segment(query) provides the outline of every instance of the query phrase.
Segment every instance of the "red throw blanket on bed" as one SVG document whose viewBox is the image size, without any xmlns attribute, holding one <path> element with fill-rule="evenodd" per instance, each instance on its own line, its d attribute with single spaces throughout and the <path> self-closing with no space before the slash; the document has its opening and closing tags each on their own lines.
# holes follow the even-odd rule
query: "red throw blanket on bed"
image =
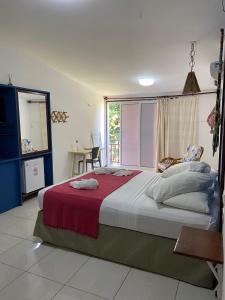
<svg viewBox="0 0 225 300">
<path fill-rule="evenodd" d="M 62 184 L 54 186 L 45 192 L 44 197 L 44 205 L 43 212 L 45 225 L 60 228 L 72 230 L 80 234 L 89 236 L 94 238 L 98 238 L 99 224 L 99 216 L 101 204 L 106 197 L 114 191 L 140 173 L 141 171 L 134 170 L 132 175 L 128 176 L 116 176 L 109 174 L 101 175 L 97 175 L 93 172 L 80 177 L 76 180 L 94 178 L 98 180 L 100 186 L 95 190 L 83 190 L 75 189 L 70 186 L 70 182 L 74 180 L 74 179 Z"/>
</svg>

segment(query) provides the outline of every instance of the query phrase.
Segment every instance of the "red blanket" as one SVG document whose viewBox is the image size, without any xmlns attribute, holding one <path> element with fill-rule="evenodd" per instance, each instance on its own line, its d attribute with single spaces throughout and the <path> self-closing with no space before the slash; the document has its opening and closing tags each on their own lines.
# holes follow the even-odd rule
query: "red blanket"
<svg viewBox="0 0 225 300">
<path fill-rule="evenodd" d="M 45 225 L 60 228 L 72 230 L 80 234 L 86 235 L 94 238 L 98 238 L 99 224 L 99 216 L 101 204 L 106 197 L 114 191 L 140 173 L 142 171 L 133 171 L 133 174 L 129 176 L 114 176 L 110 174 L 104 175 L 97 175 L 93 172 L 78 178 L 77 180 L 93 178 L 97 179 L 99 183 L 99 187 L 95 190 L 80 190 L 72 188 L 70 185 L 71 180 L 65 183 L 53 187 L 46 191 L 44 195 L 44 208 L 43 212 Z"/>
</svg>

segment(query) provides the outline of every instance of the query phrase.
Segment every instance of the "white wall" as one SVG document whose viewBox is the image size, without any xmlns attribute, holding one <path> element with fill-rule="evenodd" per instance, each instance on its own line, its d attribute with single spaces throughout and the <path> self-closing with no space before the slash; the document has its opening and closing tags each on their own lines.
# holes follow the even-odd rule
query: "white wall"
<svg viewBox="0 0 225 300">
<path fill-rule="evenodd" d="M 216 94 L 210 94 L 208 95 L 201 95 L 199 98 L 199 145 L 200 145 L 204 147 L 204 151 L 203 155 L 202 160 L 210 164 L 213 168 L 217 170 L 218 168 L 218 157 L 219 149 L 213 158 L 212 147 L 212 139 L 213 137 L 211 133 L 210 135 L 210 128 L 208 124 L 207 123 L 207 118 L 210 113 L 214 107 L 216 102 Z"/>
<path fill-rule="evenodd" d="M 53 151 L 54 171 L 55 183 L 71 176 L 71 158 L 68 152 L 75 139 L 79 140 L 80 145 L 90 145 L 90 135 L 93 131 L 98 132 L 102 130 L 103 126 L 103 101 L 101 96 L 88 88 L 72 80 L 61 73 L 53 69 L 38 59 L 27 53 L 8 45 L 0 44 L 0 83 L 7 83 L 8 73 L 12 73 L 12 80 L 14 85 L 31 88 L 50 91 L 51 95 L 51 110 L 67 111 L 69 115 L 69 119 L 67 123 L 52 123 Z"/>
</svg>

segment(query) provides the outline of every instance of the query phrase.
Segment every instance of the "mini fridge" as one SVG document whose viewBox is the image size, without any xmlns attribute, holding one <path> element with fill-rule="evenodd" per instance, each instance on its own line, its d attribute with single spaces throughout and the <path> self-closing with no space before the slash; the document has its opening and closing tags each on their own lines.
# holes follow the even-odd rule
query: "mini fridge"
<svg viewBox="0 0 225 300">
<path fill-rule="evenodd" d="M 44 173 L 45 175 L 44 168 L 44 160 L 42 156 L 41 158 L 33 159 L 24 161 L 23 166 L 23 193 L 25 194 L 33 192 L 42 188 L 45 187 L 45 178 Z"/>
</svg>

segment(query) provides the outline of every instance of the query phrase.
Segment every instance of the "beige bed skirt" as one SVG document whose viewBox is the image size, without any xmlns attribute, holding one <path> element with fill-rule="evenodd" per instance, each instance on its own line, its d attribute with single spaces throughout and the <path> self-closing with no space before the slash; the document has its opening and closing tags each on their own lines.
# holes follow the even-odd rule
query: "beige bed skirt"
<svg viewBox="0 0 225 300">
<path fill-rule="evenodd" d="M 137 268 L 142 270 L 156 273 L 189 283 L 195 285 L 208 288 L 213 288 L 215 282 L 212 273 L 205 262 L 173 254 L 173 249 L 177 240 L 146 234 L 139 232 L 111 226 L 101 225 L 98 240 L 77 234 L 72 231 L 45 226 L 43 223 L 43 214 L 40 210 L 36 223 L 34 231 L 34 235 L 40 237 L 43 241 L 60 247 L 67 248 L 96 257 Z"/>
</svg>

